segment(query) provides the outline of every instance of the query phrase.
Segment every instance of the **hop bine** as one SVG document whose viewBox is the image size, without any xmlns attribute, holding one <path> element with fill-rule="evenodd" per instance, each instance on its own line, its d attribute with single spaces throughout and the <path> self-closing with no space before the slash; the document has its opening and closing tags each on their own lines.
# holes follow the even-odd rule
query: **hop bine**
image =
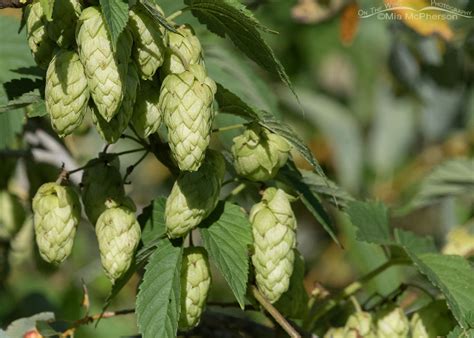
<svg viewBox="0 0 474 338">
<path fill-rule="evenodd" d="M 52 182 L 43 184 L 38 190 L 33 199 L 34 224 L 36 236 L 36 239 L 41 257 L 49 263 L 58 264 L 64 261 L 71 253 L 77 226 L 80 220 L 81 208 L 78 196 L 72 188 L 68 186 L 62 186 L 56 183 Z"/>
<path fill-rule="evenodd" d="M 189 69 L 179 74 L 174 74 L 168 75 L 162 83 L 159 101 L 159 106 L 164 116 L 164 122 L 168 129 L 169 141 L 173 157 L 182 171 L 196 171 L 200 166 L 204 158 L 206 150 L 209 144 L 212 124 L 214 117 L 213 103 L 216 90 L 216 85 L 214 81 L 208 77 L 203 67 L 199 65 L 190 65 Z"/>
<path fill-rule="evenodd" d="M 140 240 L 141 232 L 140 226 L 135 216 L 135 206 L 132 200 L 128 198 L 125 198 L 120 201 L 108 200 L 106 203 L 107 208 L 99 217 L 96 224 L 96 234 L 98 241 L 102 265 L 107 276 L 113 282 L 123 275 L 129 268 L 132 262 L 134 254 Z"/>
<path fill-rule="evenodd" d="M 35 61 L 39 67 L 46 69 L 52 58 L 54 50 L 56 47 L 55 43 L 48 37 L 45 24 L 46 20 L 41 3 L 37 1 L 27 7 L 26 12 L 27 19 L 26 20 L 27 36 L 28 44 Z"/>
<path fill-rule="evenodd" d="M 82 10 L 81 3 L 77 0 L 62 0 L 54 2 L 52 17 L 52 21 L 46 24 L 48 36 L 62 48 L 66 48 L 75 45 L 75 33 L 77 20 Z"/>
<path fill-rule="evenodd" d="M 71 133 L 81 124 L 84 117 L 89 97 L 89 92 L 87 84 L 87 79 L 82 65 L 77 54 L 71 51 L 62 50 L 55 55 L 48 68 L 46 76 L 45 97 L 46 108 L 50 116 L 54 130 L 62 137 Z"/>
<path fill-rule="evenodd" d="M 185 235 L 191 230 L 200 224 L 214 209 L 218 202 L 219 194 L 225 172 L 225 163 L 221 154 L 216 151 L 208 150 L 206 157 L 202 166 L 197 172 L 182 172 L 174 184 L 171 192 L 166 202 L 165 211 L 165 220 L 168 236 L 172 238 L 180 237 Z"/>
<path fill-rule="evenodd" d="M 287 161 L 291 147 L 287 141 L 282 137 L 271 132 L 266 129 L 254 124 L 247 129 L 242 135 L 238 136 L 233 139 L 233 145 L 231 150 L 234 158 L 234 166 L 238 174 L 251 180 L 256 181 L 265 181 L 275 177 L 279 170 Z"/>
<path fill-rule="evenodd" d="M 294 260 L 294 249 L 296 245 L 295 230 L 296 232 L 296 219 L 291 207 L 289 197 L 283 190 L 271 187 L 264 192 L 261 202 L 254 205 L 250 212 L 250 219 L 254 240 L 254 253 L 252 256 L 252 260 L 255 271 L 257 286 L 264 296 L 272 303 L 276 302 L 289 287 L 290 278 L 293 272 Z"/>
<path fill-rule="evenodd" d="M 81 13 L 76 34 L 76 39 L 78 47 L 80 60 L 84 66 L 88 81 L 90 92 L 99 113 L 106 121 L 110 121 L 118 112 L 124 96 L 126 85 L 126 81 L 131 52 L 132 42 L 132 37 L 128 29 L 125 29 L 118 38 L 115 54 L 112 48 L 112 44 L 109 35 L 105 26 L 103 15 L 98 7 L 88 7 Z"/>
<path fill-rule="evenodd" d="M 162 118 L 162 114 L 159 107 L 159 87 L 155 85 L 155 83 L 151 81 L 142 81 L 140 84 L 140 89 L 137 94 L 137 97 L 132 116 L 131 122 L 137 133 L 143 138 L 145 138 L 157 131 L 161 124 Z"/>
<path fill-rule="evenodd" d="M 204 308 L 211 282 L 211 278 L 209 264 L 207 254 L 204 248 L 200 247 L 184 248 L 180 279 L 181 285 L 181 309 L 179 321 L 179 330 L 188 330 L 198 325 Z"/>
</svg>

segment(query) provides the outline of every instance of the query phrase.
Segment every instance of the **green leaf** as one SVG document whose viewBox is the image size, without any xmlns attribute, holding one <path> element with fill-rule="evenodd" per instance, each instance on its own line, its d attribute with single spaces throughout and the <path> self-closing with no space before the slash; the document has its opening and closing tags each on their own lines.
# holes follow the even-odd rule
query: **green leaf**
<svg viewBox="0 0 474 338">
<path fill-rule="evenodd" d="M 128 21 L 128 16 L 129 8 L 128 1 L 124 0 L 100 0 L 100 3 L 104 17 L 107 29 L 110 35 L 113 47 L 115 50 L 117 43 L 118 39 L 120 35 L 126 26 Z"/>
<path fill-rule="evenodd" d="M 393 242 L 390 235 L 389 226 L 388 210 L 382 202 L 369 202 L 353 201 L 348 204 L 347 213 L 352 223 L 358 230 L 356 236 L 357 240 L 378 244 L 392 244 Z"/>
<path fill-rule="evenodd" d="M 165 17 L 159 12 L 151 1 L 147 0 L 144 0 L 140 2 L 144 5 L 143 6 L 148 12 L 156 21 L 166 29 L 175 33 L 178 33 L 174 26 L 167 21 L 166 17 Z"/>
<path fill-rule="evenodd" d="M 474 159 L 462 159 L 450 160 L 443 163 L 434 169 L 422 182 L 420 188 L 407 208 L 409 210 L 425 206 L 436 202 L 443 198 L 451 196 L 460 196 L 465 195 L 474 198 Z"/>
<path fill-rule="evenodd" d="M 151 244 L 155 240 L 163 237 L 166 233 L 166 226 L 164 216 L 166 201 L 166 197 L 157 197 L 148 207 L 144 208 L 142 214 L 137 218 L 142 228 L 142 234 L 141 239 L 145 248 Z"/>
<path fill-rule="evenodd" d="M 277 177 L 277 179 L 289 186 L 299 194 L 304 205 L 318 221 L 335 242 L 340 245 L 330 218 L 322 204 L 319 196 L 304 180 L 294 163 L 289 161 L 280 171 Z"/>
<path fill-rule="evenodd" d="M 468 329 L 466 330 L 462 328 L 459 326 L 458 326 L 450 332 L 447 337 L 448 338 L 474 338 L 474 329 Z"/>
<path fill-rule="evenodd" d="M 292 89 L 290 80 L 283 67 L 276 57 L 273 51 L 265 41 L 261 37 L 259 30 L 270 31 L 258 22 L 258 21 L 249 10 L 247 10 L 238 0 L 185 0 L 193 15 L 202 23 L 206 25 L 210 31 L 222 37 L 228 36 L 236 46 L 252 60 L 271 73 L 279 77 L 288 87 Z"/>
<path fill-rule="evenodd" d="M 15 141 L 22 130 L 25 119 L 25 115 L 20 111 L 15 110 L 11 110 L 5 113 L 0 114 L 0 150 L 11 146 Z"/>
<path fill-rule="evenodd" d="M 180 275 L 182 256 L 183 251 L 182 247 L 176 247 L 167 239 L 160 240 L 160 242 L 145 269 L 146 269 L 137 297 L 136 308 L 137 320 L 140 333 L 145 337 L 153 337 L 172 338 L 176 337 L 177 330 L 180 311 Z"/>
<path fill-rule="evenodd" d="M 4 105 L 0 105 L 0 114 L 10 112 L 13 110 L 26 107 L 34 103 L 38 103 L 38 102 L 42 101 L 42 99 L 40 95 L 36 93 L 27 93 L 15 99 L 11 100 L 6 104 Z M 16 114 L 21 114 L 20 112 L 16 112 Z"/>
<path fill-rule="evenodd" d="M 404 230 L 400 229 L 395 229 L 395 239 L 397 244 L 401 246 L 405 249 L 417 254 L 429 253 L 433 253 L 437 252 L 436 247 L 434 241 L 432 237 L 420 237 L 409 231 Z"/>
<path fill-rule="evenodd" d="M 241 307 L 244 308 L 245 298 L 247 287 L 249 268 L 248 247 L 252 242 L 251 226 L 246 215 L 239 206 L 230 203 L 220 202 L 214 211 L 200 226 L 200 232 L 203 240 L 204 246 L 229 285 Z"/>
<path fill-rule="evenodd" d="M 305 269 L 304 260 L 301 254 L 295 249 L 295 256 L 294 269 L 290 280 L 290 284 L 289 288 L 274 305 L 283 314 L 294 319 L 301 319 L 306 315 L 308 308 L 308 302 L 309 298 L 304 286 Z"/>
<path fill-rule="evenodd" d="M 6 92 L 7 96 L 10 100 L 18 98 L 24 95 L 33 93 L 39 95 L 40 95 L 40 90 L 44 88 L 45 84 L 45 80 L 36 78 L 37 79 L 27 78 L 24 77 L 19 79 L 13 79 L 7 82 L 3 83 L 3 86 Z"/>
<path fill-rule="evenodd" d="M 55 0 L 40 0 L 40 3 L 41 5 L 46 18 L 48 21 L 52 21 L 52 14 L 54 6 Z M 60 1 L 62 0 L 58 0 Z"/>
<path fill-rule="evenodd" d="M 452 256 L 433 253 L 425 253 L 419 255 L 407 249 L 407 252 L 421 273 L 425 275 L 433 285 L 440 289 L 446 298 L 448 304 L 454 316 L 462 328 L 466 329 L 470 328 L 474 328 L 474 269 L 467 260 L 460 256 Z"/>
</svg>

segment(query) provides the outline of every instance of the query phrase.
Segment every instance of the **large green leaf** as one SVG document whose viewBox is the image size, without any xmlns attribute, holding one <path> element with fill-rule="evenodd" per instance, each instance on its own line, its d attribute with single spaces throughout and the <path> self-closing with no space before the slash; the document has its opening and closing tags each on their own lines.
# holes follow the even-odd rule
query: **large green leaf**
<svg viewBox="0 0 474 338">
<path fill-rule="evenodd" d="M 244 307 L 247 285 L 249 269 L 248 247 L 252 242 L 251 226 L 246 215 L 239 206 L 230 203 L 220 202 L 214 211 L 200 226 L 200 230 L 204 245 L 210 256 L 217 266 L 229 285 L 241 307 Z"/>
<path fill-rule="evenodd" d="M 358 230 L 356 235 L 358 240 L 376 244 L 392 244 L 393 242 L 390 235 L 388 211 L 384 204 L 380 202 L 369 202 L 353 201 L 348 204 L 347 212 L 352 223 Z"/>
<path fill-rule="evenodd" d="M 127 24 L 128 20 L 129 5 L 127 0 L 100 0 L 100 3 L 104 17 L 107 29 L 110 35 L 114 49 L 115 49 L 119 37 L 122 32 Z"/>
<path fill-rule="evenodd" d="M 180 275 L 183 247 L 176 247 L 167 239 L 161 240 L 147 265 L 143 280 L 139 288 L 136 305 L 137 320 L 140 333 L 145 337 L 153 337 L 172 338 L 176 337 L 178 322 L 180 311 Z"/>
<path fill-rule="evenodd" d="M 236 46 L 250 58 L 262 67 L 271 73 L 276 75 L 287 85 L 292 88 L 289 78 L 280 62 L 277 59 L 273 51 L 260 35 L 260 30 L 269 31 L 264 26 L 260 24 L 250 11 L 245 8 L 238 0 L 184 0 L 191 10 L 193 15 L 197 17 L 200 22 L 207 25 L 208 29 L 212 32 L 222 37 L 228 36 Z"/>
<path fill-rule="evenodd" d="M 448 335 L 447 338 L 474 338 L 474 329 L 468 329 L 466 330 L 462 328 L 459 326 L 458 326 L 452 330 Z"/>
</svg>

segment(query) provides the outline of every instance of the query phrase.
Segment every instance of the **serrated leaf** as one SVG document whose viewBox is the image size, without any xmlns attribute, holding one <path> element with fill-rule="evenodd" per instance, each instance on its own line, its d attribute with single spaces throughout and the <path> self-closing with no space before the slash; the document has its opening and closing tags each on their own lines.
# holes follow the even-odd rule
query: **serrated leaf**
<svg viewBox="0 0 474 338">
<path fill-rule="evenodd" d="M 400 229 L 395 229 L 394 233 L 395 237 L 396 243 L 401 246 L 405 249 L 417 254 L 429 253 L 433 253 L 437 252 L 435 244 L 433 238 L 428 236 L 424 237 L 418 236 L 413 233 L 412 232 Z"/>
<path fill-rule="evenodd" d="M 156 8 L 151 1 L 147 0 L 143 0 L 140 2 L 144 5 L 143 6 L 154 19 L 161 25 L 166 29 L 172 32 L 180 34 L 178 32 L 172 24 L 168 22 L 168 21 Z"/>
<path fill-rule="evenodd" d="M 301 319 L 306 315 L 308 308 L 308 302 L 309 298 L 304 286 L 304 281 L 305 271 L 304 260 L 301 254 L 295 249 L 295 256 L 294 269 L 290 280 L 290 284 L 289 288 L 274 305 L 282 314 L 294 319 Z"/>
<path fill-rule="evenodd" d="M 346 211 L 352 223 L 358 230 L 356 236 L 358 240 L 376 244 L 392 244 L 393 242 L 390 235 L 389 224 L 388 211 L 384 204 L 380 202 L 369 202 L 353 201 L 350 202 Z"/>
<path fill-rule="evenodd" d="M 55 0 L 40 0 L 40 3 L 41 5 L 45 16 L 48 21 L 52 21 L 52 14 L 54 6 Z M 60 1 L 62 0 L 58 0 Z"/>
<path fill-rule="evenodd" d="M 280 171 L 277 177 L 277 179 L 294 189 L 296 193 L 298 193 L 304 205 L 319 222 L 335 242 L 339 245 L 340 244 L 329 216 L 323 206 L 320 198 L 303 179 L 300 172 L 296 167 L 293 162 L 289 161 Z"/>
<path fill-rule="evenodd" d="M 192 13 L 199 21 L 207 26 L 210 31 L 222 37 L 228 36 L 236 46 L 250 58 L 266 70 L 280 78 L 289 88 L 293 90 L 290 80 L 283 67 L 276 57 L 273 51 L 261 36 L 259 30 L 270 31 L 259 23 L 252 13 L 248 10 L 237 0 L 185 0 Z"/>
<path fill-rule="evenodd" d="M 447 338 L 474 338 L 474 329 L 468 329 L 466 330 L 462 328 L 459 326 L 458 326 L 452 330 L 448 335 Z"/>
<path fill-rule="evenodd" d="M 120 35 L 126 26 L 128 21 L 129 6 L 127 0 L 100 0 L 100 3 L 104 17 L 107 29 L 110 35 L 113 47 L 115 50 L 117 43 L 118 39 Z"/>
<path fill-rule="evenodd" d="M 249 269 L 248 247 L 252 242 L 251 226 L 246 215 L 239 206 L 230 203 L 220 202 L 214 211 L 200 226 L 200 232 L 203 240 L 204 246 L 229 285 L 241 307 L 244 309 Z"/>
<path fill-rule="evenodd" d="M 180 311 L 180 274 L 183 248 L 181 246 L 176 247 L 167 239 L 161 240 L 146 266 L 146 270 L 137 297 L 136 308 L 137 320 L 140 333 L 145 337 L 153 337 L 172 338 L 176 337 L 178 322 Z"/>
<path fill-rule="evenodd" d="M 27 93 L 15 99 L 11 100 L 6 104 L 0 106 L 0 114 L 10 112 L 16 109 L 22 108 L 30 105 L 31 104 L 39 102 L 43 99 L 41 97 L 39 94 L 31 93 Z M 22 113 L 17 112 L 13 113 L 20 114 Z"/>
</svg>

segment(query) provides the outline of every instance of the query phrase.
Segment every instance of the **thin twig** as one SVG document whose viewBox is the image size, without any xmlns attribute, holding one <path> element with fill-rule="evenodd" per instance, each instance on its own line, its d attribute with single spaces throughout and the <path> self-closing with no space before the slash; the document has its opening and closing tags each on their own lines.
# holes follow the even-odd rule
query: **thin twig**
<svg viewBox="0 0 474 338">
<path fill-rule="evenodd" d="M 236 187 L 226 196 L 224 200 L 227 200 L 237 195 L 241 192 L 246 188 L 246 183 L 244 182 L 245 183 L 241 183 Z"/>
<path fill-rule="evenodd" d="M 139 144 L 144 146 L 148 146 L 148 143 L 147 143 L 143 140 L 133 136 L 125 134 L 122 134 L 120 138 L 125 139 L 129 139 L 134 141 Z"/>
<path fill-rule="evenodd" d="M 213 133 L 227 131 L 231 130 L 245 127 L 245 125 L 243 124 L 234 124 L 236 125 L 231 125 L 219 128 L 216 128 L 212 130 Z"/>
<path fill-rule="evenodd" d="M 290 324 L 272 304 L 263 296 L 255 286 L 251 286 L 251 291 L 255 298 L 275 320 L 289 335 L 290 337 L 295 338 L 301 338 L 301 336 Z"/>
<path fill-rule="evenodd" d="M 166 16 L 166 20 L 171 22 L 171 21 L 180 16 L 183 12 L 183 10 L 179 10 L 171 14 L 167 17 Z"/>
<path fill-rule="evenodd" d="M 127 184 L 127 178 L 131 175 L 133 171 L 146 157 L 149 153 L 148 149 L 134 164 L 130 165 L 127 169 L 126 174 L 123 179 L 124 184 Z"/>
</svg>

